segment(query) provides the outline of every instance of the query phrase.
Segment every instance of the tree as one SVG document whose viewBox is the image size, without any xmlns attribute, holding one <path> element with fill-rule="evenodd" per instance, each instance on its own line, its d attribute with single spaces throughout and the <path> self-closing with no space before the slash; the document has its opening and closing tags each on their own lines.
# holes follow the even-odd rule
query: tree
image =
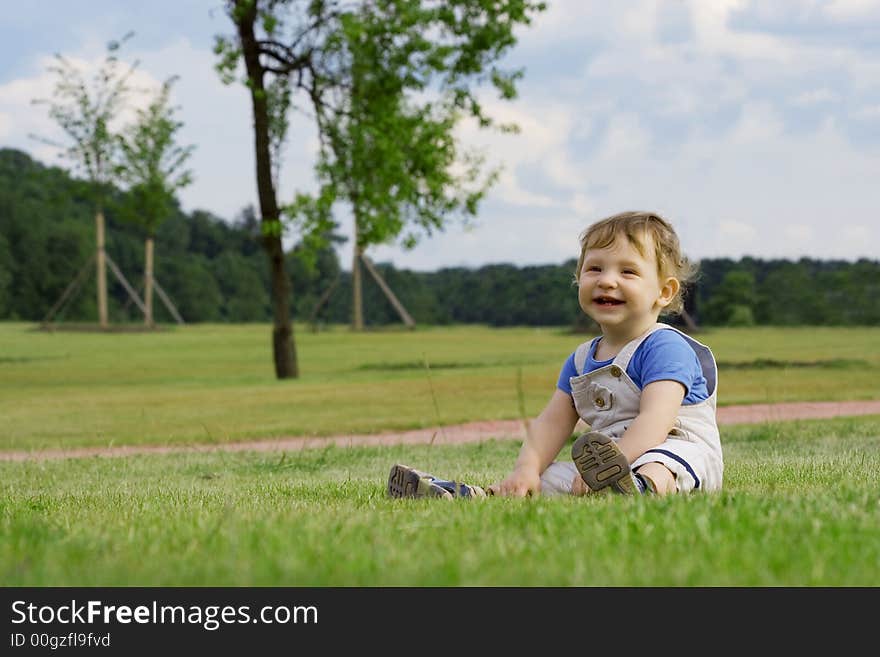
<svg viewBox="0 0 880 657">
<path fill-rule="evenodd" d="M 497 177 L 497 170 L 483 171 L 484 158 L 475 151 L 463 152 L 453 133 L 463 118 L 473 118 L 484 128 L 495 124 L 484 112 L 474 88 L 489 79 L 504 100 L 515 98 L 515 83 L 521 72 L 503 72 L 494 65 L 515 42 L 513 27 L 530 22 L 530 13 L 544 9 L 541 2 L 477 2 L 470 0 L 441 3 L 416 0 L 369 2 L 343 17 L 341 36 L 328 47 L 337 49 L 334 58 L 347 63 L 349 82 L 335 102 L 325 102 L 316 116 L 322 143 L 317 170 L 322 187 L 320 197 L 348 201 L 354 217 L 354 255 L 352 265 L 353 312 L 352 325 L 357 330 L 363 327 L 360 275 L 360 263 L 366 265 L 384 291 L 388 287 L 364 253 L 369 246 L 401 239 L 403 248 L 412 248 L 422 236 L 441 229 L 455 214 L 467 221 L 477 213 L 478 204 Z M 385 293 L 408 324 L 408 315 L 389 290 Z M 515 130 L 515 126 L 504 125 L 503 130 Z"/>
<path fill-rule="evenodd" d="M 41 137 L 35 138 L 61 149 L 62 155 L 73 162 L 75 169 L 82 169 L 90 182 L 95 210 L 98 314 L 100 326 L 104 329 L 108 324 L 104 208 L 105 196 L 113 180 L 114 170 L 113 164 L 117 142 L 111 130 L 111 123 L 117 118 L 129 91 L 128 82 L 138 63 L 123 68 L 116 54 L 120 47 L 133 33 L 128 33 L 122 40 L 109 42 L 104 62 L 89 85 L 78 68 L 60 54 L 55 54 L 55 62 L 48 70 L 56 76 L 53 100 L 35 99 L 33 104 L 48 104 L 50 117 L 56 121 L 72 142 L 66 146 Z"/>
<path fill-rule="evenodd" d="M 704 319 L 707 324 L 739 326 L 755 324 L 753 308 L 756 304 L 756 283 L 755 278 L 751 271 L 732 269 L 725 274 L 721 282 L 713 292 L 711 297 L 705 306 Z"/>
<path fill-rule="evenodd" d="M 173 77 L 166 80 L 148 107 L 137 112 L 137 120 L 124 135 L 118 137 L 121 156 L 117 169 L 120 178 L 130 185 L 129 203 L 129 216 L 146 230 L 144 277 L 144 321 L 147 326 L 153 326 L 154 244 L 156 231 L 161 222 L 169 217 L 173 209 L 175 192 L 191 183 L 193 178 L 190 170 L 183 168 L 195 147 L 177 145 L 174 137 L 183 124 L 174 118 L 175 108 L 170 105 L 171 89 L 177 78 Z"/>
<path fill-rule="evenodd" d="M 462 208 L 473 215 L 482 190 L 462 192 L 449 167 L 456 154 L 450 138 L 460 111 L 476 118 L 482 126 L 492 125 L 470 85 L 490 81 L 507 99 L 515 96 L 514 84 L 521 72 L 505 73 L 494 64 L 515 42 L 514 27 L 529 23 L 531 13 L 544 9 L 544 3 L 527 0 L 374 0 L 351 4 L 340 0 L 227 0 L 228 13 L 236 27 L 237 40 L 218 36 L 216 52 L 220 58 L 218 68 L 226 81 L 232 81 L 239 58 L 243 59 L 253 107 L 258 190 L 265 247 L 272 263 L 275 362 L 277 376 L 297 376 L 281 245 L 281 209 L 303 233 L 303 245 L 317 249 L 334 225 L 330 211 L 338 197 L 349 201 L 356 213 L 356 247 L 395 239 L 408 227 L 403 243 L 412 245 L 420 228 L 426 232 L 442 227 L 450 209 Z M 287 133 L 287 114 L 296 91 L 315 116 L 322 147 L 317 169 L 322 187 L 316 195 L 298 194 L 294 202 L 281 208 L 276 197 L 278 155 Z M 416 95 L 439 99 L 417 103 Z"/>
</svg>

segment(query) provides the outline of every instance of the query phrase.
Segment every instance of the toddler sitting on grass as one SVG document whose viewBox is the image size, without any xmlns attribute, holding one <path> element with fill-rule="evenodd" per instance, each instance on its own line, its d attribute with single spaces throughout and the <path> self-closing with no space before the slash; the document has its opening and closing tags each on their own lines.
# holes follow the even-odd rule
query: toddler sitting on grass
<svg viewBox="0 0 880 657">
<path fill-rule="evenodd" d="M 555 391 L 544 409 L 531 424 L 512 471 L 500 482 L 484 487 L 443 480 L 400 463 L 392 466 L 386 490 L 391 497 L 477 498 L 492 495 L 514 496 L 566 494 L 579 495 L 608 490 L 623 494 L 651 493 L 661 495 L 678 492 L 719 490 L 722 486 L 723 458 L 716 417 L 717 367 L 710 349 L 672 326 L 657 322 L 661 314 L 682 311 L 682 288 L 694 271 L 683 255 L 673 226 L 654 212 L 624 212 L 594 223 L 583 232 L 576 274 L 580 307 L 601 327 L 600 336 L 578 346 L 563 364 Z M 571 449 L 571 460 L 555 460 L 581 418 L 591 429 L 576 438 Z"/>
</svg>

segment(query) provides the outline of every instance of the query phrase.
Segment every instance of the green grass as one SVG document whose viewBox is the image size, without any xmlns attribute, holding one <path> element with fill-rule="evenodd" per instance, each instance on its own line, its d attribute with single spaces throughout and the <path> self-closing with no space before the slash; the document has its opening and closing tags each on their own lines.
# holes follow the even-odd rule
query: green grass
<svg viewBox="0 0 880 657">
<path fill-rule="evenodd" d="M 728 427 L 723 432 L 726 466 L 723 492 L 661 498 L 622 497 L 459 500 L 387 500 L 384 480 L 392 463 L 401 462 L 483 484 L 505 475 L 519 447 L 509 440 L 459 446 L 408 446 L 373 448 L 331 448 L 282 453 L 203 453 L 0 463 L 0 584 L 7 586 L 634 586 L 880 586 L 880 416 L 857 418 Z"/>
<path fill-rule="evenodd" d="M 397 461 L 480 484 L 499 480 L 511 466 L 519 445 L 509 440 L 466 445 L 315 449 L 290 452 L 221 452 L 0 463 L 0 586 L 546 586 L 802 586 L 880 586 L 880 416 L 723 428 L 726 468 L 723 492 L 666 498 L 490 499 L 474 503 L 386 499 L 384 485 L 390 466 Z M 297 327 L 300 379 L 275 381 L 270 360 L 270 335 L 268 326 L 190 326 L 154 333 L 37 332 L 25 323 L 0 325 L 0 449 L 120 444 L 177 444 L 426 427 L 470 420 L 512 418 L 537 413 L 552 393 L 561 362 L 583 338 L 558 329 L 459 327 L 353 334 L 341 328 L 314 334 Z M 759 329 L 708 330 L 697 337 L 712 347 L 721 366 L 719 403 L 877 398 L 880 329 Z"/>
<path fill-rule="evenodd" d="M 585 337 L 555 328 L 492 329 L 476 326 L 352 333 L 342 326 L 315 334 L 298 325 L 295 336 L 302 377 L 294 380 L 276 381 L 272 367 L 270 327 L 263 325 L 192 325 L 151 333 L 42 332 L 25 323 L 0 323 L 0 446 L 1 450 L 110 445 L 218 443 L 276 436 L 361 433 L 429 427 L 474 420 L 513 419 L 537 414 L 552 394 L 562 362 Z M 749 328 L 704 331 L 696 337 L 712 347 L 721 366 L 718 404 L 877 398 L 880 375 L 880 328 Z"/>
</svg>

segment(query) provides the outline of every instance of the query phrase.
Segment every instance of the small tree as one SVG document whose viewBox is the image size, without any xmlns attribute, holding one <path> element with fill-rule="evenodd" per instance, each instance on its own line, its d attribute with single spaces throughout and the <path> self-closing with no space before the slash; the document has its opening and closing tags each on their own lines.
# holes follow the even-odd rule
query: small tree
<svg viewBox="0 0 880 657">
<path fill-rule="evenodd" d="M 154 242 L 156 231 L 161 222 L 169 217 L 173 209 L 175 192 L 192 183 L 192 171 L 183 168 L 195 147 L 177 145 L 175 141 L 176 133 L 184 124 L 174 119 L 175 107 L 170 104 L 171 89 L 177 78 L 173 76 L 166 81 L 147 108 L 138 111 L 137 120 L 124 135 L 118 137 L 121 157 L 117 168 L 120 178 L 130 185 L 129 206 L 130 212 L 126 213 L 146 230 L 145 249 L 144 287 L 145 325 L 153 326 Z"/>
<path fill-rule="evenodd" d="M 55 54 L 55 63 L 47 69 L 57 77 L 52 99 L 34 99 L 33 104 L 45 104 L 49 106 L 49 116 L 59 124 L 72 143 L 60 144 L 44 137 L 34 136 L 38 140 L 61 149 L 61 154 L 72 162 L 75 170 L 80 169 L 89 180 L 95 206 L 97 280 L 99 323 L 103 329 L 108 325 L 104 206 L 106 194 L 114 179 L 114 163 L 117 141 L 112 132 L 111 125 L 123 108 L 129 89 L 128 82 L 138 63 L 123 67 L 116 54 L 122 44 L 134 34 L 129 32 L 121 40 L 110 42 L 102 65 L 89 84 L 79 69 L 60 54 Z"/>
</svg>

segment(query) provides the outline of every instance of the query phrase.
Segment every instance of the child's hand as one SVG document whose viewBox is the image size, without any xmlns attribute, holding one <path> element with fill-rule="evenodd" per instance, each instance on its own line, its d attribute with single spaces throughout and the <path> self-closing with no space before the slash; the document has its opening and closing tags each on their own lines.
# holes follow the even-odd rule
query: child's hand
<svg viewBox="0 0 880 657">
<path fill-rule="evenodd" d="M 540 476 L 535 472 L 516 469 L 503 480 L 497 484 L 489 486 L 488 490 L 490 494 L 503 496 L 522 497 L 533 494 L 537 495 L 540 491 Z"/>
</svg>

